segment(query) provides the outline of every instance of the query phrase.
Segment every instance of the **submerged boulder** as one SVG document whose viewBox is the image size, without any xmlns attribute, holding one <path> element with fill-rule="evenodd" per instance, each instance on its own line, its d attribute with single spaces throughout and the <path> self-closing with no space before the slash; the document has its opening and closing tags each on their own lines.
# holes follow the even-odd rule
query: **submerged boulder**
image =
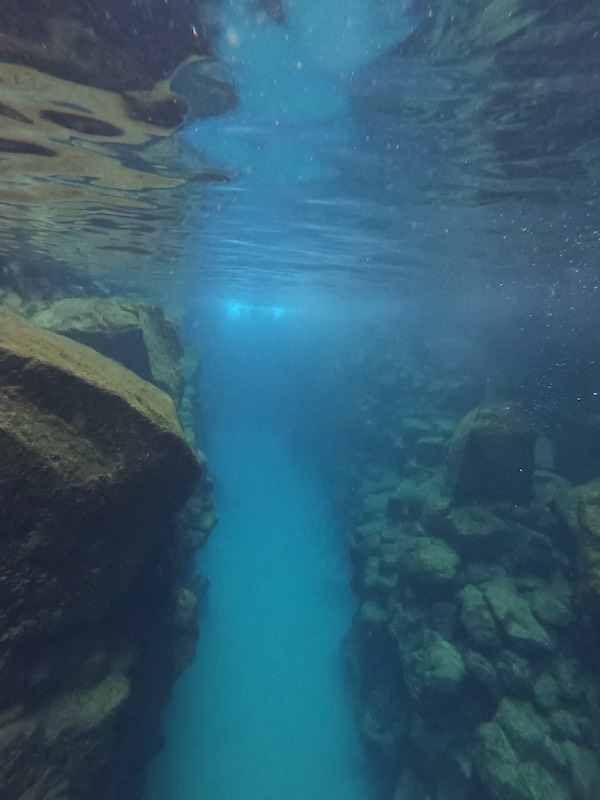
<svg viewBox="0 0 600 800">
<path fill-rule="evenodd" d="M 130 586 L 150 548 L 155 545 L 165 518 L 183 504 L 200 474 L 199 462 L 183 437 L 171 399 L 150 384 L 88 348 L 38 329 L 13 314 L 0 311 L 0 438 L 3 456 L 0 462 L 0 530 L 4 544 L 0 557 L 0 576 L 3 599 L 0 615 L 0 642 L 15 641 L 96 616 Z"/>
<path fill-rule="evenodd" d="M 545 628 L 538 621 L 534 616 L 526 599 L 519 595 L 513 583 L 508 579 L 497 579 L 489 583 L 484 590 L 486 600 L 507 644 L 516 652 L 527 657 L 533 657 L 550 652 L 553 648 L 553 643 Z"/>
<path fill-rule="evenodd" d="M 415 701 L 427 705 L 442 702 L 459 691 L 466 675 L 466 668 L 460 651 L 437 632 L 427 630 L 420 645 L 408 651 L 403 657 L 404 677 L 409 694 Z"/>
<path fill-rule="evenodd" d="M 160 308 L 141 303 L 126 300 L 97 298 L 69 298 L 57 301 L 46 309 L 35 314 L 31 321 L 41 327 L 70 338 L 96 350 L 109 358 L 118 361 L 144 379 L 153 383 L 168 393 L 179 406 L 183 390 L 183 377 L 179 362 L 183 354 L 183 349 L 177 333 Z"/>
<path fill-rule="evenodd" d="M 510 501 L 518 503 L 528 501 L 532 490 L 534 469 L 535 433 L 518 409 L 506 403 L 474 409 L 465 416 L 459 425 L 450 443 L 447 461 L 448 480 L 455 500 L 459 503 L 474 501 Z"/>
<path fill-rule="evenodd" d="M 133 796 L 130 780 L 155 745 L 147 740 L 157 737 L 158 714 L 175 669 L 164 652 L 184 628 L 193 633 L 193 598 L 176 590 L 173 560 L 173 515 L 190 494 L 200 475 L 200 464 L 183 437 L 171 399 L 159 389 L 91 349 L 41 329 L 8 312 L 0 310 L 0 538 L 0 796 L 108 800 Z"/>
</svg>

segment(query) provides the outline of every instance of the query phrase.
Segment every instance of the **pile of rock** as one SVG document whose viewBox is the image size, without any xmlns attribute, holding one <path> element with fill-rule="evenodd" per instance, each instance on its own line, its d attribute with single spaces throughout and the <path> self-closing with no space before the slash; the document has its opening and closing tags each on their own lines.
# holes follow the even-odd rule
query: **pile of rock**
<svg viewBox="0 0 600 800">
<path fill-rule="evenodd" d="M 540 440 L 520 410 L 509 403 L 478 406 L 459 422 L 433 412 L 424 393 L 424 415 L 396 419 L 391 436 L 395 461 L 381 450 L 365 450 L 357 465 L 363 476 L 357 483 L 358 505 L 350 543 L 355 566 L 354 587 L 361 601 L 353 627 L 360 657 L 361 733 L 369 748 L 392 775 L 397 800 L 592 800 L 600 795 L 600 686 L 581 639 L 598 618 L 600 575 L 600 484 L 594 483 L 577 493 L 551 467 L 547 440 Z"/>
</svg>

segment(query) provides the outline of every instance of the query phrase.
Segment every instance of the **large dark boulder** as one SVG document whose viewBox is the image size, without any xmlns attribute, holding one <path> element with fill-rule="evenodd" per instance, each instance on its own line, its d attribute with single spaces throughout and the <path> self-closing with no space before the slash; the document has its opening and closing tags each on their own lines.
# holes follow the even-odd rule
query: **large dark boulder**
<svg viewBox="0 0 600 800">
<path fill-rule="evenodd" d="M 145 380 L 152 382 L 165 391 L 179 404 L 181 400 L 183 389 L 183 377 L 179 362 L 183 354 L 183 349 L 177 333 L 160 308 L 137 302 L 117 299 L 69 298 L 57 301 L 44 310 L 34 315 L 32 322 L 39 326 L 78 341 L 119 362 Z"/>
<path fill-rule="evenodd" d="M 87 347 L 35 327 L 19 317 L 0 310 L 0 694 L 0 797 L 118 800 L 132 797 L 132 773 L 148 756 L 147 731 L 157 725 L 159 706 L 173 673 L 167 664 L 154 669 L 169 641 L 168 627 L 194 630 L 193 607 L 178 590 L 170 561 L 174 540 L 173 515 L 189 495 L 201 474 L 198 460 L 183 437 L 171 399 L 159 389 Z M 174 659 L 183 660 L 173 637 Z"/>
<path fill-rule="evenodd" d="M 534 467 L 535 432 L 519 409 L 507 403 L 476 408 L 464 417 L 456 430 L 449 447 L 447 461 L 447 475 L 454 500 L 459 503 L 474 501 L 509 501 L 518 503 L 529 501 L 532 490 Z"/>
</svg>

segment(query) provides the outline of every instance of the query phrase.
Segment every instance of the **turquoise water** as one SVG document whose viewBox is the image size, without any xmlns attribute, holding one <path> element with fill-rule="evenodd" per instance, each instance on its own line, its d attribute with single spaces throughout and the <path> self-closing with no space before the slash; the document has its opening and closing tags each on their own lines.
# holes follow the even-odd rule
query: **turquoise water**
<svg viewBox="0 0 600 800">
<path fill-rule="evenodd" d="M 347 158 L 360 170 L 365 166 L 360 155 L 364 134 L 354 120 L 350 87 L 354 73 L 412 30 L 402 4 L 381 7 L 361 0 L 285 3 L 286 26 L 277 25 L 248 3 L 223 3 L 221 57 L 241 96 L 234 113 L 191 126 L 184 135 L 212 164 L 233 174 L 233 184 L 213 191 L 200 223 L 190 259 L 202 261 L 204 305 L 195 309 L 193 297 L 188 302 L 189 330 L 204 354 L 202 392 L 206 407 L 204 446 L 216 484 L 215 502 L 220 522 L 198 564 L 211 585 L 201 617 L 201 637 L 195 662 L 178 682 L 166 721 L 166 747 L 149 774 L 147 800 L 368 800 L 375 796 L 360 747 L 351 686 L 345 674 L 342 650 L 354 611 L 347 546 L 330 506 L 330 487 L 322 467 L 335 441 L 335 418 L 345 404 L 332 378 L 332 368 L 357 334 L 353 323 L 364 317 L 363 298 L 347 293 L 341 306 L 314 281 L 315 270 L 327 275 L 367 264 L 381 237 L 355 223 L 370 216 L 369 199 L 355 192 Z"/>
<path fill-rule="evenodd" d="M 291 394 L 275 392 L 284 365 L 304 360 L 286 319 L 233 319 L 225 314 L 215 326 L 202 384 L 213 405 L 208 410 L 206 448 L 216 483 L 216 501 L 220 522 L 198 563 L 210 584 L 207 601 L 201 612 L 201 637 L 196 659 L 177 684 L 166 722 L 167 744 L 149 778 L 147 800 L 326 800 L 365 800 L 373 796 L 363 765 L 353 713 L 352 690 L 345 678 L 342 644 L 353 613 L 346 548 L 329 504 L 322 470 L 304 445 L 307 432 L 296 427 L 302 405 L 314 421 L 316 412 L 309 399 L 292 401 L 302 383 L 290 368 L 283 375 Z"/>
</svg>

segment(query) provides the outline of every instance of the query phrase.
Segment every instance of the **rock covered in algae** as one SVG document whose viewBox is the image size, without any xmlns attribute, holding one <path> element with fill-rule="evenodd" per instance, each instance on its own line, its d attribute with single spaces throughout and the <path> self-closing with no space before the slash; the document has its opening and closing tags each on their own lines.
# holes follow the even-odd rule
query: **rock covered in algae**
<svg viewBox="0 0 600 800">
<path fill-rule="evenodd" d="M 147 552 L 159 542 L 169 515 L 182 505 L 199 477 L 198 460 L 182 436 L 172 401 L 160 390 L 92 350 L 67 339 L 39 329 L 8 312 L 0 311 L 0 434 L 3 456 L 0 466 L 0 528 L 4 545 L 0 557 L 0 577 L 3 599 L 0 615 L 0 642 L 4 645 L 64 630 L 67 626 L 93 620 L 126 592 L 141 571 Z"/>
<path fill-rule="evenodd" d="M 192 490 L 201 472 L 198 460 L 183 437 L 171 399 L 164 392 L 91 349 L 34 326 L 7 311 L 0 311 L 0 436 L 3 457 L 0 463 L 0 532 L 3 544 L 0 556 L 0 797 L 72 800 L 129 800 L 137 795 L 141 769 L 159 742 L 159 714 L 175 674 L 190 659 L 196 632 L 194 593 L 176 586 L 173 516 Z"/>
<path fill-rule="evenodd" d="M 35 324 L 91 347 L 104 355 L 121 363 L 144 379 L 153 383 L 168 393 L 179 406 L 183 391 L 183 377 L 179 362 L 183 354 L 183 349 L 177 333 L 160 308 L 137 302 L 115 299 L 83 298 L 61 299 L 34 316 L 32 320 Z"/>
<path fill-rule="evenodd" d="M 450 443 L 447 462 L 449 483 L 455 500 L 460 503 L 471 501 L 503 501 L 526 502 L 531 496 L 534 468 L 535 432 L 517 408 L 506 404 L 475 408 L 465 416 L 459 425 Z"/>
</svg>

